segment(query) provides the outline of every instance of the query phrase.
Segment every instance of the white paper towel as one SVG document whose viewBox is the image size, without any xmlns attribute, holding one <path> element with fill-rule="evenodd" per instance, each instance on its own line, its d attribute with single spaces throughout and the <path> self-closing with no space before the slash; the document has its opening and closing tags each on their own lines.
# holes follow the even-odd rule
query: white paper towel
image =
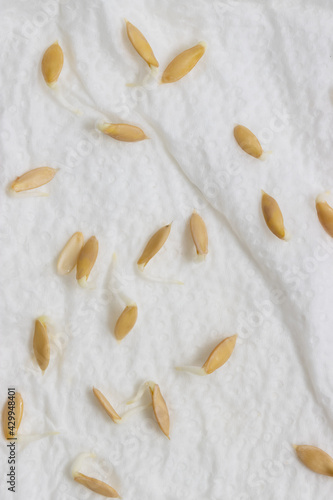
<svg viewBox="0 0 333 500">
<path fill-rule="evenodd" d="M 0 199 L 2 264 L 1 281 L 1 405 L 6 400 L 7 387 L 14 385 L 24 398 L 24 415 L 20 429 L 21 435 L 56 430 L 61 434 L 17 447 L 17 499 L 98 498 L 70 477 L 70 464 L 81 451 L 95 451 L 100 461 L 87 461 L 85 471 L 116 486 L 123 498 L 240 500 L 329 499 L 332 489 L 331 479 L 313 474 L 296 459 L 291 443 L 316 445 L 332 454 L 332 300 L 333 244 L 317 220 L 314 203 L 316 195 L 333 186 L 331 167 L 332 133 L 332 5 L 328 0 L 285 3 L 274 1 L 158 2 L 151 0 L 133 2 L 56 0 L 2 2 L 1 31 L 1 184 L 3 188 Z M 143 80 L 148 70 L 126 38 L 124 16 L 146 35 L 163 70 L 177 53 L 205 39 L 208 52 L 189 75 L 175 84 L 128 88 L 125 83 Z M 171 442 L 160 432 L 150 409 L 119 426 L 112 423 L 92 395 L 92 386 L 98 387 L 119 411 L 144 380 L 158 382 L 171 413 Z M 78 230 L 98 238 L 101 249 L 91 277 L 94 290 L 80 290 L 73 277 L 57 277 L 55 259 L 70 235 Z M 65 63 L 59 82 L 67 98 L 87 112 L 80 118 L 61 107 L 43 81 L 40 71 L 42 53 L 56 38 L 64 50 Z M 145 281 L 135 272 L 135 263 L 150 234 L 172 220 L 174 225 L 166 245 L 149 265 L 151 274 L 182 278 L 185 286 L 167 285 Z M 8 183 L 25 171 L 43 165 L 61 168 L 48 187 L 49 198 L 10 198 L 4 191 Z M 236 332 L 240 335 L 230 361 L 212 376 L 200 378 L 174 371 L 179 364 L 202 364 L 213 347 L 223 338 Z M 46 313 L 56 324 L 50 364 L 44 376 L 36 368 L 31 350 L 34 318 Z M 130 122 L 143 128 L 151 140 L 135 144 L 118 143 L 94 130 L 102 114 L 112 121 Z M 288 244 L 275 238 L 265 226 L 260 209 L 261 188 L 277 199 L 292 237 Z M 120 289 L 138 303 L 139 317 L 134 331 L 118 346 L 111 329 L 123 307 L 116 292 Z M 233 140 L 233 128 L 238 122 L 250 128 L 272 154 L 263 163 L 246 155 Z M 204 217 L 209 233 L 209 255 L 205 263 L 196 264 L 188 220 L 194 208 Z M 6 486 L 7 450 L 1 446 L 1 498 L 11 498 Z M 113 251 L 118 254 L 118 269 L 113 273 L 110 266 Z M 86 110 L 81 103 L 100 111 Z"/>
</svg>

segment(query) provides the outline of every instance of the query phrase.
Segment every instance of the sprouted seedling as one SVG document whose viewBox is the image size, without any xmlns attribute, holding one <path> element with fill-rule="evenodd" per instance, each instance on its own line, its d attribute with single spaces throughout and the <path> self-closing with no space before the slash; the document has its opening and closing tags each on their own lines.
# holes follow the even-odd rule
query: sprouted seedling
<svg viewBox="0 0 333 500">
<path fill-rule="evenodd" d="M 97 456 L 92 453 L 81 453 L 72 464 L 71 471 L 72 476 L 75 481 L 89 489 L 94 492 L 109 498 L 120 498 L 118 492 L 108 484 L 102 481 L 92 477 L 82 474 L 79 470 L 80 469 L 83 461 L 88 458 L 94 458 Z"/>
<path fill-rule="evenodd" d="M 237 337 L 237 333 L 234 336 L 228 337 L 218 344 L 213 350 L 210 354 L 205 362 L 202 367 L 190 366 L 176 367 L 176 370 L 183 371 L 197 375 L 203 376 L 208 375 L 212 373 L 226 363 L 230 357 L 234 349 L 236 343 Z"/>
</svg>

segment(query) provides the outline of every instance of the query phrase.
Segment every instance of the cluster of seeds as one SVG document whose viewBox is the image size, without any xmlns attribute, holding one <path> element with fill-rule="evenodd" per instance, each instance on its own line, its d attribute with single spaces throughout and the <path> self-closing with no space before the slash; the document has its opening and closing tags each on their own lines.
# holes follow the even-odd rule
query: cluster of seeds
<svg viewBox="0 0 333 500">
<path fill-rule="evenodd" d="M 80 286 L 85 287 L 98 255 L 98 242 L 95 236 L 91 236 L 85 243 L 82 232 L 76 232 L 70 238 L 60 253 L 57 263 L 57 272 L 61 275 L 68 275 L 76 266 L 76 279 Z M 177 82 L 191 71 L 205 53 L 206 45 L 203 41 L 179 54 L 168 64 L 162 74 L 160 84 Z M 199 375 L 209 375 L 226 363 L 232 354 L 236 344 L 237 334 L 223 339 L 213 350 L 201 367 L 185 366 L 176 369 Z M 151 395 L 151 404 L 156 420 L 162 432 L 170 440 L 170 421 L 168 409 L 158 384 L 150 381 L 143 384 L 138 393 L 128 405 L 140 400 L 148 387 Z M 313 446 L 302 445 L 294 447 L 299 458 L 309 469 L 320 474 L 333 476 L 333 459 L 323 451 Z M 44 53 L 41 66 L 44 79 L 47 85 L 56 91 L 64 60 L 64 54 L 59 44 L 55 42 Z M 57 169 L 46 167 L 40 167 L 29 171 L 16 178 L 11 187 L 12 193 L 20 193 L 38 188 L 50 182 L 55 176 Z M 41 317 L 36 319 L 33 341 L 33 349 L 36 360 L 43 374 L 47 368 L 50 360 L 50 344 L 47 329 L 47 318 Z M 275 199 L 263 191 L 261 205 L 265 222 L 272 233 L 280 239 L 288 239 L 281 210 Z M 100 131 L 118 141 L 135 142 L 148 138 L 142 129 L 136 126 L 124 123 L 104 123 L 97 125 Z M 130 22 L 126 21 L 127 35 L 134 48 L 152 70 L 157 70 L 159 64 L 150 45 L 142 33 Z M 162 227 L 150 238 L 137 262 L 138 268 L 141 272 L 149 262 L 165 244 L 171 231 L 171 224 Z M 190 228 L 197 255 L 204 260 L 208 252 L 208 237 L 206 225 L 200 215 L 193 211 L 190 221 Z M 247 128 L 238 124 L 234 129 L 234 137 L 241 148 L 248 154 L 258 159 L 263 159 L 263 150 L 256 136 Z M 137 320 L 138 306 L 132 302 L 127 304 L 116 322 L 114 333 L 117 340 L 121 341 L 133 328 Z M 95 492 L 110 498 L 119 498 L 117 491 L 109 485 L 97 479 L 83 474 L 74 468 L 72 472 L 74 480 Z M 333 238 L 333 208 L 328 204 L 326 193 L 317 197 L 316 207 L 319 220 L 326 232 Z M 118 424 L 124 421 L 128 415 L 147 406 L 141 406 L 119 415 L 105 396 L 97 389 L 93 387 L 93 392 L 100 404 L 113 421 Z M 14 436 L 16 436 L 23 416 L 23 399 L 18 391 L 15 396 L 15 421 Z M 10 440 L 8 420 L 11 412 L 7 403 L 3 410 L 3 430 L 6 438 Z"/>
</svg>

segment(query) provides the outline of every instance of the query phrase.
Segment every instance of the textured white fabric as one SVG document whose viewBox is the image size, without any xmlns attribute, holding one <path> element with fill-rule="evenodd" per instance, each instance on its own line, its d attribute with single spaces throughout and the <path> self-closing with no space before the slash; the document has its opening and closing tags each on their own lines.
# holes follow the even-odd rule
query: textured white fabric
<svg viewBox="0 0 333 500">
<path fill-rule="evenodd" d="M 17 498 L 26 500 L 98 498 L 70 477 L 70 466 L 81 451 L 95 451 L 100 461 L 87 461 L 83 471 L 111 483 L 125 499 L 296 500 L 328 499 L 332 493 L 332 479 L 312 473 L 297 460 L 291 444 L 313 444 L 333 455 L 332 390 L 333 244 L 317 220 L 314 201 L 317 194 L 333 187 L 332 38 L 333 9 L 330 0 L 258 1 L 101 1 L 57 0 L 2 2 L 0 28 L 1 52 L 0 100 L 1 182 L 1 405 L 6 401 L 7 387 L 14 386 L 23 396 L 25 407 L 20 434 L 59 431 L 59 435 L 17 446 Z M 162 70 L 177 53 L 205 39 L 208 52 L 189 75 L 175 84 L 128 88 L 125 83 L 143 80 L 148 69 L 125 37 L 124 16 L 148 37 Z M 160 431 L 150 409 L 117 426 L 105 415 L 92 394 L 92 386 L 99 387 L 121 414 L 124 403 L 146 379 L 158 382 L 170 410 L 171 442 Z M 57 255 L 71 234 L 78 230 L 98 238 L 101 250 L 90 278 L 93 290 L 78 288 L 74 275 L 60 277 L 54 272 Z M 40 64 L 43 51 L 57 39 L 64 50 L 65 61 L 59 84 L 68 100 L 86 112 L 80 118 L 61 106 L 41 77 Z M 61 169 L 47 187 L 49 198 L 12 198 L 4 189 L 19 174 L 43 164 Z M 149 235 L 171 220 L 173 224 L 167 244 L 148 266 L 151 274 L 182 279 L 184 286 L 147 282 L 138 275 L 134 265 Z M 196 377 L 173 370 L 179 364 L 202 364 L 211 350 L 221 339 L 236 332 L 240 335 L 230 362 L 209 377 Z M 55 322 L 51 361 L 43 377 L 32 356 L 33 319 L 45 313 Z M 135 144 L 118 143 L 94 130 L 102 115 L 112 121 L 133 123 L 143 128 L 151 140 Z M 261 188 L 277 199 L 292 237 L 288 243 L 278 240 L 267 229 L 260 210 Z M 119 346 L 111 331 L 122 308 L 118 289 L 137 302 L 140 314 L 134 330 Z M 237 122 L 250 127 L 270 154 L 264 163 L 247 156 L 235 143 L 232 129 Z M 209 255 L 204 263 L 196 264 L 188 220 L 194 208 L 204 217 L 209 233 Z M 7 452 L 3 444 L 0 453 L 0 498 L 12 498 L 5 483 Z M 113 251 L 119 256 L 117 270 L 110 269 Z"/>
</svg>

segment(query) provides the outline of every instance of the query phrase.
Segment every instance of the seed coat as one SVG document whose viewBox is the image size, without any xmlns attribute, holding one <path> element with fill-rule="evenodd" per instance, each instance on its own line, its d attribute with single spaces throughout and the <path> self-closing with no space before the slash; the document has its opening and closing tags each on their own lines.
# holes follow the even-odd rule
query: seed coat
<svg viewBox="0 0 333 500">
<path fill-rule="evenodd" d="M 8 440 L 16 438 L 19 427 L 22 419 L 24 406 L 22 397 L 20 393 L 15 392 L 15 405 L 14 409 L 9 403 L 8 399 L 4 406 L 2 414 L 3 432 L 6 439 Z M 10 421 L 9 418 L 9 411 L 14 411 L 15 425 L 11 431 L 8 425 Z"/>
<path fill-rule="evenodd" d="M 333 237 L 333 210 L 332 208 L 324 198 L 323 195 L 319 195 L 316 200 L 316 207 L 318 218 L 322 226 L 328 234 L 332 237 Z"/>
<path fill-rule="evenodd" d="M 119 423 L 121 419 L 121 418 L 104 395 L 99 390 L 94 387 L 93 392 L 96 397 L 106 412 L 110 417 L 113 421 L 115 423 Z"/>
<path fill-rule="evenodd" d="M 116 323 L 114 332 L 116 337 L 118 341 L 122 340 L 133 328 L 137 320 L 138 313 L 138 309 L 136 304 L 132 304 L 125 307 L 125 308 L 119 317 Z"/>
<path fill-rule="evenodd" d="M 53 178 L 58 170 L 50 167 L 38 167 L 40 168 L 33 169 L 16 178 L 14 182 L 12 183 L 11 188 L 14 192 L 20 192 L 29 190 L 37 188 L 50 182 Z"/>
<path fill-rule="evenodd" d="M 169 435 L 170 427 L 170 421 L 168 409 L 165 401 L 161 393 L 159 386 L 157 384 L 153 384 L 153 389 L 150 385 L 150 389 L 152 397 L 153 409 L 156 420 L 160 428 L 169 440 L 170 439 Z"/>
<path fill-rule="evenodd" d="M 298 457 L 303 463 L 306 467 L 315 472 L 322 475 L 333 476 L 333 461 L 332 457 L 325 452 L 319 448 L 313 446 L 307 445 L 295 445 L 294 447 Z"/>
<path fill-rule="evenodd" d="M 144 36 L 139 29 L 134 26 L 133 24 L 126 20 L 126 28 L 128 37 L 130 41 L 134 48 L 137 52 L 145 61 L 149 66 L 158 67 L 159 64 L 156 58 L 150 45 Z"/>
<path fill-rule="evenodd" d="M 120 498 L 118 492 L 108 484 L 95 478 L 87 476 L 79 472 L 75 472 L 74 480 L 94 492 L 109 498 Z"/>
<path fill-rule="evenodd" d="M 56 83 L 60 75 L 63 66 L 64 58 L 63 52 L 58 42 L 53 43 L 44 53 L 41 66 L 44 79 L 48 86 L 53 87 Z"/>
<path fill-rule="evenodd" d="M 116 140 L 124 142 L 136 142 L 144 140 L 149 138 L 145 134 L 141 128 L 132 125 L 120 123 L 118 124 L 105 123 L 98 126 L 100 131 Z"/>
<path fill-rule="evenodd" d="M 75 232 L 67 242 L 60 254 L 57 263 L 57 270 L 58 274 L 63 275 L 69 274 L 73 270 L 76 265 L 78 258 L 80 252 L 83 246 L 84 242 L 84 238 L 82 232 Z"/>
<path fill-rule="evenodd" d="M 199 214 L 193 211 L 190 221 L 190 227 L 192 236 L 196 249 L 197 255 L 201 255 L 205 256 L 208 252 L 208 238 L 207 229 L 205 223 Z"/>
<path fill-rule="evenodd" d="M 237 142 L 242 149 L 248 154 L 256 158 L 260 158 L 262 156 L 263 152 L 261 145 L 259 141 L 255 135 L 246 127 L 241 125 L 237 125 L 234 129 L 234 136 Z"/>
<path fill-rule="evenodd" d="M 281 239 L 286 239 L 286 229 L 285 231 L 283 216 L 278 204 L 275 199 L 263 191 L 262 192 L 262 210 L 266 224 L 267 226 L 274 235 Z"/>
<path fill-rule="evenodd" d="M 77 262 L 77 269 L 76 278 L 80 285 L 84 287 L 86 284 L 87 280 L 94 265 L 98 254 L 98 241 L 95 236 L 91 236 L 87 241 L 80 251 Z"/>
<path fill-rule="evenodd" d="M 237 337 L 237 333 L 234 336 L 228 337 L 218 344 L 211 353 L 202 367 L 206 374 L 210 374 L 220 367 L 225 364 L 230 357 L 234 349 L 236 343 Z"/>
<path fill-rule="evenodd" d="M 48 366 L 50 359 L 50 347 L 46 324 L 40 319 L 35 320 L 35 328 L 33 342 L 33 347 L 35 356 L 38 364 L 42 371 L 44 372 Z"/>
<path fill-rule="evenodd" d="M 185 76 L 191 71 L 201 58 L 204 54 L 206 49 L 206 42 L 201 42 L 196 45 L 186 50 L 179 54 L 172 60 L 164 71 L 162 76 L 161 83 L 172 83 L 179 80 Z"/>
<path fill-rule="evenodd" d="M 143 251 L 143 252 L 138 261 L 137 265 L 144 268 L 147 264 L 156 254 L 164 245 L 170 233 L 171 228 L 171 224 L 168 224 L 160 229 L 151 237 Z"/>
</svg>

